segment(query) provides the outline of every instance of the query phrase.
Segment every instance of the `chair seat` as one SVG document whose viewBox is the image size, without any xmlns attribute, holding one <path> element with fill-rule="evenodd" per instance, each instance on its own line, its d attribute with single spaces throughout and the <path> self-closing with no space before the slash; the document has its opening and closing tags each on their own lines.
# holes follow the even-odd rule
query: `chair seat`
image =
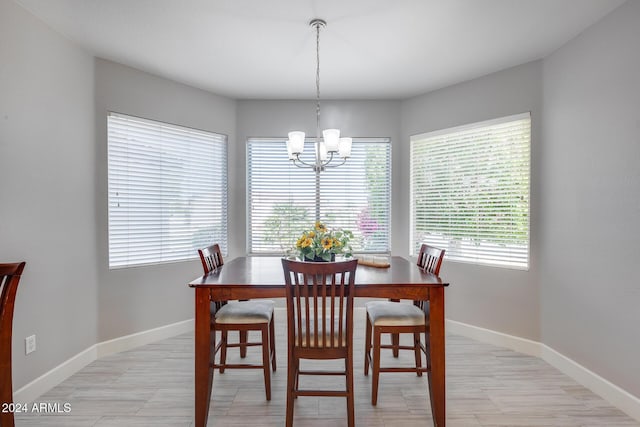
<svg viewBox="0 0 640 427">
<path fill-rule="evenodd" d="M 217 323 L 224 324 L 238 324 L 261 323 L 268 323 L 272 317 L 275 303 L 271 300 L 252 300 L 248 301 L 230 302 L 223 306 L 216 314 L 215 318 Z"/>
<path fill-rule="evenodd" d="M 368 302 L 365 306 L 368 316 L 373 326 L 417 326 L 425 324 L 425 312 L 415 305 L 397 302 L 383 301 Z"/>
</svg>

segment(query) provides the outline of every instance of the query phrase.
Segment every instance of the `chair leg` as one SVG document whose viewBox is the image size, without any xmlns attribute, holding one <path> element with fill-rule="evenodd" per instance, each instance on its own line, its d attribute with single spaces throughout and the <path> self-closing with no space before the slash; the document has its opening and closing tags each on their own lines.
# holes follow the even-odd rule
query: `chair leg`
<svg viewBox="0 0 640 427">
<path fill-rule="evenodd" d="M 399 357 L 399 345 L 400 337 L 398 333 L 391 333 L 391 343 L 393 346 L 392 351 L 394 359 Z M 401 299 L 389 299 L 389 301 L 399 303 Z"/>
<path fill-rule="evenodd" d="M 372 359 L 373 364 L 372 371 L 372 405 L 377 405 L 377 400 L 379 380 L 380 370 L 380 356 L 381 334 L 378 328 L 374 328 L 373 333 L 373 355 Z"/>
<path fill-rule="evenodd" d="M 0 340 L 0 401 L 3 405 L 0 411 L 0 426 L 14 427 L 15 424 L 13 408 L 4 406 L 13 404 L 12 373 L 12 364 L 11 343 L 12 337 L 11 332 L 11 310 L 9 306 L 9 316 L 3 318 L 5 311 L 5 303 L 2 299 L 1 315 L 2 325 L 8 325 L 3 321 L 9 320 L 7 334 L 1 327 L 2 336 Z M 2 284 L 2 278 L 0 278 L 0 291 L 4 291 L 9 288 Z M 0 295 L 4 298 L 4 294 Z"/>
<path fill-rule="evenodd" d="M 275 333 L 275 325 L 274 327 L 275 321 L 273 313 L 272 316 L 269 327 L 270 356 L 271 360 L 272 368 L 273 372 L 275 372 L 277 367 L 276 356 Z"/>
<path fill-rule="evenodd" d="M 423 373 L 419 370 L 422 366 L 421 367 L 422 357 L 421 355 L 422 351 L 420 345 L 420 333 L 414 333 L 414 350 L 415 356 L 416 370 L 417 376 L 421 377 Z"/>
<path fill-rule="evenodd" d="M 227 347 L 227 343 L 228 333 L 225 329 L 221 333 L 221 337 L 220 358 L 220 365 L 219 372 L 222 374 L 225 370 L 224 366 L 226 363 Z"/>
<path fill-rule="evenodd" d="M 295 368 L 295 379 L 294 384 L 295 382 L 294 390 L 297 391 L 298 391 L 299 387 L 299 382 L 300 360 L 298 359 L 296 359 Z M 296 395 L 294 397 L 296 400 L 298 396 Z"/>
<path fill-rule="evenodd" d="M 266 324 L 261 331 L 262 341 L 263 368 L 264 376 L 266 398 L 267 402 L 271 400 L 271 379 L 270 360 L 269 337 L 269 330 Z"/>
<path fill-rule="evenodd" d="M 348 427 L 354 427 L 355 416 L 354 389 L 354 382 L 353 363 L 352 356 L 345 359 L 346 382 L 347 392 L 347 407 L 348 423 Z"/>
<path fill-rule="evenodd" d="M 426 364 L 428 372 L 432 371 L 431 370 L 430 348 L 429 336 L 429 332 L 427 330 L 425 333 L 425 352 Z"/>
<path fill-rule="evenodd" d="M 293 427 L 294 401 L 294 395 L 293 391 L 296 380 L 296 367 L 297 361 L 289 357 L 287 368 L 287 390 L 286 413 L 286 427 Z"/>
<path fill-rule="evenodd" d="M 426 354 L 427 378 L 429 394 L 431 408 L 434 408 L 434 402 L 433 397 L 434 397 L 432 385 L 431 364 L 429 353 L 429 348 L 430 344 L 429 337 L 429 331 L 425 329 L 424 334 Z"/>
<path fill-rule="evenodd" d="M 372 326 L 368 314 L 366 316 L 365 345 L 364 366 L 364 375 L 367 376 L 369 369 L 369 364 L 370 364 L 369 360 L 371 353 L 371 338 Z"/>
<path fill-rule="evenodd" d="M 239 343 L 241 344 L 239 348 L 240 348 L 240 356 L 241 358 L 245 358 L 247 353 L 247 349 L 246 344 L 248 341 L 248 331 L 239 331 Z"/>
<path fill-rule="evenodd" d="M 400 335 L 397 333 L 391 333 L 391 343 L 393 346 L 392 351 L 394 359 L 399 357 L 399 348 L 398 348 L 400 344 Z"/>
</svg>

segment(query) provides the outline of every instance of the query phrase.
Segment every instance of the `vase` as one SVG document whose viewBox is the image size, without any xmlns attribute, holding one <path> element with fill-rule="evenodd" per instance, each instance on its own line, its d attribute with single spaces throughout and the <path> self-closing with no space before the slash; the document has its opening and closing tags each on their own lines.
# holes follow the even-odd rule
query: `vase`
<svg viewBox="0 0 640 427">
<path fill-rule="evenodd" d="M 323 257 L 316 256 L 313 258 L 309 258 L 305 256 L 303 260 L 303 261 L 312 262 L 329 262 L 322 258 Z M 333 262 L 335 261 L 335 254 L 331 254 L 331 258 L 330 261 Z"/>
</svg>

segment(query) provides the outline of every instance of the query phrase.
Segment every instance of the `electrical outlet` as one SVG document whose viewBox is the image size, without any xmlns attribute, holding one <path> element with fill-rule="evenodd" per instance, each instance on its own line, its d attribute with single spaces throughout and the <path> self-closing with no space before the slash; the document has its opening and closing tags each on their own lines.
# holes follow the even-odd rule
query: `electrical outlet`
<svg viewBox="0 0 640 427">
<path fill-rule="evenodd" d="M 32 335 L 25 338 L 25 354 L 29 354 L 35 351 L 36 349 L 36 335 Z"/>
</svg>

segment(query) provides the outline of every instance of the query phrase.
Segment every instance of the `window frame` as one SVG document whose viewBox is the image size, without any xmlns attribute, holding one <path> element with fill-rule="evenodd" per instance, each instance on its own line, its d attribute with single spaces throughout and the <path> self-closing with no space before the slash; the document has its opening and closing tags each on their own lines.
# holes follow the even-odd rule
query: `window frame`
<svg viewBox="0 0 640 427">
<path fill-rule="evenodd" d="M 252 171 L 251 144 L 269 143 L 273 144 L 273 157 L 287 166 L 292 171 L 302 171 L 310 182 L 315 176 L 315 172 L 310 168 L 299 168 L 293 165 L 287 158 L 286 137 L 249 137 L 246 142 L 246 186 L 247 190 L 246 201 L 246 253 L 250 256 L 282 255 L 295 244 L 295 238 L 300 236 L 295 232 L 291 237 L 290 246 L 281 250 L 265 251 L 256 250 L 256 245 L 252 242 L 254 235 L 252 231 L 254 216 L 252 212 L 252 184 L 251 177 Z M 354 161 L 353 157 L 358 144 L 385 144 L 387 177 L 385 190 L 387 194 L 385 205 L 388 223 L 384 232 L 386 236 L 385 248 L 377 250 L 353 250 L 358 253 L 391 254 L 392 202 L 391 194 L 392 186 L 392 139 L 387 137 L 353 137 L 352 157 L 346 160 L 346 165 Z M 305 138 L 305 149 L 303 154 L 306 162 L 313 162 L 313 149 L 315 138 Z M 301 230 L 310 228 L 315 220 L 315 212 L 308 208 L 308 217 L 301 226 Z M 342 165 L 338 167 L 327 168 L 338 172 L 348 166 Z M 310 194 L 315 192 L 315 185 L 311 184 L 308 188 Z M 359 232 L 350 227 L 343 227 L 352 231 L 359 238 Z M 326 224 L 330 229 L 336 226 L 329 220 Z M 328 171 L 322 171 L 320 175 L 320 181 L 322 186 L 323 175 Z M 325 205 L 320 205 L 320 212 L 326 211 Z M 320 200 L 324 198 L 326 193 L 321 191 Z M 315 193 L 311 197 L 316 204 Z M 321 220 L 325 221 L 325 217 L 321 214 Z M 288 198 L 294 194 L 290 192 Z M 342 160 L 333 160 L 338 162 Z"/>
<path fill-rule="evenodd" d="M 530 112 L 516 114 L 410 136 L 410 229 L 409 250 L 411 255 L 416 256 L 421 243 L 429 243 L 447 250 L 444 257 L 449 261 L 501 268 L 529 271 L 531 259 L 531 163 L 532 121 Z M 523 152 L 509 151 L 516 154 L 516 159 L 510 163 L 511 168 L 500 169 L 500 173 L 523 173 L 519 178 L 526 177 L 526 192 L 521 197 L 526 203 L 526 238 L 521 248 L 515 243 L 506 244 L 503 250 L 497 248 L 501 244 L 489 241 L 481 242 L 485 236 L 467 231 L 461 240 L 472 239 L 480 239 L 480 243 L 453 243 L 451 236 L 448 243 L 454 246 L 445 245 L 446 236 L 441 232 L 442 238 L 419 238 L 416 223 L 416 182 L 417 145 L 436 141 L 453 140 L 459 146 L 464 134 L 476 134 L 466 139 L 471 145 L 480 142 L 487 142 L 481 134 L 498 128 L 512 126 L 517 127 L 519 122 L 523 123 L 523 130 L 519 137 L 524 138 L 518 147 Z M 473 157 L 475 164 L 481 164 L 490 148 Z M 506 235 L 513 236 L 513 243 L 518 240 L 517 235 L 522 232 L 522 228 L 513 227 L 519 231 L 510 230 Z M 523 160 L 517 157 L 524 154 L 526 158 L 526 168 L 518 167 L 515 162 Z M 480 208 L 472 212 L 489 214 L 497 212 L 492 207 L 484 210 Z M 508 218 L 517 218 L 518 208 L 515 207 L 508 211 Z M 500 201 L 508 199 L 509 191 L 501 188 Z M 489 228 L 483 228 L 476 219 L 476 229 L 486 232 Z M 469 200 L 484 201 L 487 197 L 481 195 Z M 458 154 L 462 153 L 459 147 L 449 145 Z M 489 251 L 492 244 L 495 254 Z M 497 137 L 489 141 L 498 141 Z M 421 155 L 427 149 L 422 148 Z M 455 198 L 443 199 L 451 201 Z M 437 167 L 431 170 L 441 170 Z M 524 185 L 522 180 L 518 185 Z M 482 177 L 482 173 L 475 176 Z"/>
<path fill-rule="evenodd" d="M 107 117 L 107 263 L 109 270 L 113 270 L 174 263 L 198 259 L 197 249 L 210 244 L 211 237 L 206 233 L 214 233 L 216 242 L 226 254 L 228 243 L 228 136 L 224 134 L 113 111 L 108 111 Z M 145 234 L 139 218 L 149 221 L 140 211 L 145 200 L 153 200 L 151 206 L 145 207 L 156 220 L 156 229 L 148 233 L 148 240 L 135 234 Z M 114 203 L 120 204 L 124 200 L 128 205 L 123 212 L 114 211 Z M 147 245 L 145 249 L 131 250 L 137 241 L 142 246 Z M 117 227 L 124 227 L 130 231 L 118 232 Z M 206 161 L 219 164 L 213 167 Z M 219 172 L 219 181 L 214 180 Z M 139 184 L 146 179 L 148 184 Z M 115 158 L 124 155 L 124 159 Z M 116 169 L 125 168 L 125 172 Z M 191 167 L 184 168 L 185 163 Z M 118 245 L 125 248 L 119 250 Z"/>
</svg>

